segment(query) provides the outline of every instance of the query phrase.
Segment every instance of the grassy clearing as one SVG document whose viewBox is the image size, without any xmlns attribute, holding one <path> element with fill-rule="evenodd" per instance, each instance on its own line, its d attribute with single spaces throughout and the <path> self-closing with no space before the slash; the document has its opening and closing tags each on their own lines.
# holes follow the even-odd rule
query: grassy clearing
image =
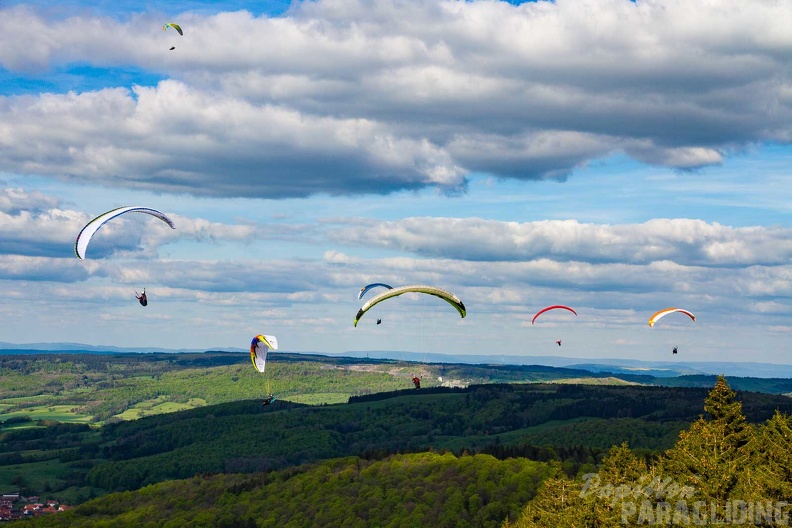
<svg viewBox="0 0 792 528">
<path fill-rule="evenodd" d="M 304 394 L 290 395 L 281 399 L 291 402 L 312 405 L 333 404 L 346 403 L 351 395 L 348 393 L 334 393 L 320 393 Z"/>
<path fill-rule="evenodd" d="M 65 464 L 60 462 L 56 459 L 5 466 L 0 466 L 0 489 L 7 490 L 11 490 L 27 486 L 39 490 L 48 489 L 55 486 L 56 484 L 65 482 L 64 478 L 65 474 L 72 470 Z"/>
<path fill-rule="evenodd" d="M 47 406 L 33 407 L 22 410 L 4 413 L 0 413 L 0 421 L 3 422 L 12 417 L 23 416 L 29 417 L 33 420 L 50 420 L 68 423 L 90 423 L 92 416 L 78 412 L 73 405 L 51 405 Z"/>
<path fill-rule="evenodd" d="M 135 420 L 143 417 L 180 411 L 206 406 L 207 402 L 200 398 L 191 398 L 185 403 L 181 403 L 169 401 L 166 396 L 161 396 L 154 399 L 140 402 L 130 408 L 119 414 L 114 416 L 123 420 Z"/>
<path fill-rule="evenodd" d="M 41 394 L 39 395 L 21 396 L 15 397 L 3 398 L 0 402 L 7 404 L 15 405 L 26 404 L 30 402 L 34 402 L 47 399 L 51 397 L 49 394 Z"/>
</svg>

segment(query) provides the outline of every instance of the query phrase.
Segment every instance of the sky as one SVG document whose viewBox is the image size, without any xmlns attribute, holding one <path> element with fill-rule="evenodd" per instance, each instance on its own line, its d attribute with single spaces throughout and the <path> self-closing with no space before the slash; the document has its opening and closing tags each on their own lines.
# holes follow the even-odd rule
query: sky
<svg viewBox="0 0 792 528">
<path fill-rule="evenodd" d="M 259 332 L 277 336 L 282 351 L 332 353 L 372 351 L 662 360 L 790 362 L 792 345 L 792 1 L 566 0 L 530 2 L 431 0 L 206 1 L 0 0 L 0 342 L 73 342 L 97 345 L 202 349 L 245 348 Z M 468 308 L 465 319 L 441 299 L 411 293 L 378 304 L 354 327 L 357 309 L 381 290 L 356 298 L 361 286 L 373 282 L 434 285 L 455 293 Z M 107 210 L 128 205 L 150 207 L 168 214 L 176 230 L 148 215 L 129 213 L 106 224 L 93 238 L 83 261 L 74 256 L 75 239 L 85 224 Z M 669 306 L 690 309 L 696 320 L 674 313 L 649 329 L 648 316 Z M 554 303 L 572 306 L 577 313 L 551 310 L 530 324 L 535 312 Z M 133 294 L 145 286 L 150 304 L 141 308 Z M 163 24 L 179 23 L 183 36 Z"/>
</svg>

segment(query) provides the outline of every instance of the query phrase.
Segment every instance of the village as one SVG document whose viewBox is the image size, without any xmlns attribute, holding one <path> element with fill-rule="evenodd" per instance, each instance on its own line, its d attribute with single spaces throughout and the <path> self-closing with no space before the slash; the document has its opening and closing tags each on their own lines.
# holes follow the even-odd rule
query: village
<svg viewBox="0 0 792 528">
<path fill-rule="evenodd" d="M 0 521 L 8 521 L 15 520 L 32 516 L 36 516 L 62 512 L 71 507 L 56 500 L 48 499 L 43 501 L 37 496 L 31 496 L 27 497 L 21 496 L 19 492 L 5 493 L 0 497 Z"/>
</svg>

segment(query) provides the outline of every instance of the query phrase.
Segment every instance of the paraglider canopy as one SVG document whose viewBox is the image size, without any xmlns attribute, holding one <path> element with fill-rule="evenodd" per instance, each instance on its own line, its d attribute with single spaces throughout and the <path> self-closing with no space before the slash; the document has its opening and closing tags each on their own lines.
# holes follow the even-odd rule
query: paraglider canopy
<svg viewBox="0 0 792 528">
<path fill-rule="evenodd" d="M 391 289 L 376 296 L 365 303 L 359 310 L 354 321 L 355 328 L 358 322 L 367 311 L 378 303 L 409 292 L 421 293 L 438 297 L 444 300 L 453 306 L 458 312 L 463 319 L 466 315 L 466 310 L 464 305 L 460 299 L 453 294 L 445 290 L 433 286 L 417 285 L 411 285 Z"/>
<path fill-rule="evenodd" d="M 366 285 L 362 288 L 361 289 L 358 295 L 358 299 L 362 299 L 363 296 L 370 290 L 376 287 L 384 287 L 388 289 L 393 289 L 391 286 L 383 283 L 374 283 Z"/>
<path fill-rule="evenodd" d="M 264 373 L 265 371 L 267 354 L 268 350 L 278 350 L 278 344 L 276 336 L 266 335 L 256 335 L 251 342 L 250 349 L 251 361 L 258 372 Z"/>
<path fill-rule="evenodd" d="M 183 32 L 181 28 L 178 24 L 170 23 L 166 23 L 163 27 L 163 31 L 168 30 L 166 29 L 170 27 L 174 29 L 181 35 L 183 35 Z"/>
<path fill-rule="evenodd" d="M 75 245 L 75 253 L 78 258 L 84 259 L 88 245 L 96 232 L 104 225 L 111 220 L 121 215 L 132 212 L 145 213 L 158 218 L 169 225 L 173 229 L 175 229 L 174 222 L 163 213 L 155 209 L 138 206 L 125 206 L 104 213 L 92 220 L 83 227 L 76 240 Z"/>
<path fill-rule="evenodd" d="M 691 318 L 695 323 L 696 319 L 696 316 L 690 312 L 686 310 L 672 307 L 657 312 L 650 317 L 648 323 L 651 328 L 658 320 L 671 313 L 678 312 L 682 313 L 686 315 Z"/>
<path fill-rule="evenodd" d="M 542 309 L 535 314 L 532 320 L 532 325 L 540 315 L 548 311 L 556 309 L 563 309 L 567 310 L 571 312 L 577 316 L 577 313 L 571 308 L 567 306 L 561 305 L 553 305 Z"/>
</svg>

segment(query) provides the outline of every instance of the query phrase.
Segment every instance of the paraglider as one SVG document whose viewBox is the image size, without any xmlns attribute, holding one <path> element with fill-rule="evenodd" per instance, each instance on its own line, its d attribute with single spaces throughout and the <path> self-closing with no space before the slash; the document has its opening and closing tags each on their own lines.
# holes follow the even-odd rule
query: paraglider
<svg viewBox="0 0 792 528">
<path fill-rule="evenodd" d="M 355 317 L 353 326 L 357 327 L 358 323 L 365 313 L 373 307 L 382 302 L 396 297 L 406 293 L 419 293 L 439 297 L 455 308 L 462 319 L 466 316 L 466 309 L 462 301 L 455 295 L 445 290 L 434 286 L 420 285 L 410 285 L 390 289 L 376 296 L 368 301 L 360 308 Z M 416 389 L 420 388 L 421 375 L 413 375 L 412 380 Z"/>
<path fill-rule="evenodd" d="M 178 24 L 170 23 L 166 23 L 163 27 L 163 31 L 167 30 L 169 27 L 175 29 L 179 34 L 179 35 L 183 36 L 183 32 L 181 28 Z M 175 50 L 175 46 L 173 46 L 168 49 L 171 51 Z"/>
<path fill-rule="evenodd" d="M 453 294 L 442 289 L 433 286 L 417 285 L 411 285 L 391 289 L 376 296 L 365 303 L 359 310 L 354 320 L 354 326 L 356 327 L 359 321 L 366 312 L 374 306 L 383 301 L 410 292 L 421 293 L 435 296 L 440 298 L 452 305 L 458 312 L 463 319 L 467 313 L 464 305 L 460 299 Z"/>
<path fill-rule="evenodd" d="M 174 222 L 163 213 L 155 209 L 138 206 L 125 206 L 107 212 L 100 215 L 92 220 L 84 226 L 78 235 L 75 244 L 75 254 L 80 259 L 85 259 L 88 246 L 96 232 L 108 222 L 124 214 L 132 212 L 143 213 L 153 216 L 161 220 L 167 224 L 173 229 L 175 229 Z M 144 286 L 142 295 L 138 295 L 135 290 L 135 295 L 142 306 L 147 306 L 147 299 Z"/>
<path fill-rule="evenodd" d="M 658 320 L 669 314 L 676 312 L 682 313 L 686 315 L 691 318 L 695 323 L 696 319 L 696 316 L 690 312 L 686 310 L 674 307 L 661 310 L 653 314 L 649 319 L 648 323 L 650 327 L 654 326 Z"/>
<path fill-rule="evenodd" d="M 132 212 L 148 214 L 160 219 L 167 224 L 174 230 L 175 228 L 174 222 L 163 213 L 155 209 L 138 206 L 125 206 L 104 213 L 92 220 L 84 226 L 78 235 L 75 244 L 75 253 L 78 258 L 82 259 L 86 259 L 86 251 L 92 238 L 99 229 L 111 220 L 116 218 L 121 215 Z"/>
<path fill-rule="evenodd" d="M 183 35 L 183 32 L 181 28 L 178 24 L 170 23 L 166 23 L 163 27 L 163 31 L 168 30 L 166 29 L 170 27 L 174 29 L 181 35 Z"/>
<path fill-rule="evenodd" d="M 661 310 L 655 313 L 649 318 L 648 325 L 652 327 L 662 318 L 672 313 L 678 312 L 688 316 L 694 323 L 696 320 L 696 316 L 690 312 L 686 310 L 674 307 Z M 678 347 L 675 345 L 672 349 L 672 354 L 678 354 Z"/>
<path fill-rule="evenodd" d="M 143 294 L 138 295 L 137 291 L 135 291 L 135 296 L 139 301 L 141 305 L 145 307 L 148 303 L 146 294 L 144 289 L 142 293 Z"/>
<path fill-rule="evenodd" d="M 384 287 L 388 289 L 392 289 L 392 287 L 386 284 L 382 283 L 373 283 L 367 285 L 362 288 L 361 289 L 358 295 L 358 299 L 362 299 L 363 296 L 370 290 L 376 287 Z"/>
<path fill-rule="evenodd" d="M 533 317 L 531 322 L 532 326 L 540 315 L 551 310 L 560 309 L 567 310 L 571 312 L 576 316 L 578 316 L 574 309 L 564 305 L 553 305 L 544 308 L 538 311 Z M 562 340 L 559 339 L 554 342 L 560 347 L 562 344 Z"/>
<path fill-rule="evenodd" d="M 278 342 L 276 336 L 266 335 L 257 335 L 252 340 L 250 346 L 250 354 L 252 363 L 258 372 L 265 373 L 267 353 L 270 349 L 274 350 L 278 350 Z"/>
<path fill-rule="evenodd" d="M 265 373 L 267 353 L 270 349 L 274 350 L 278 350 L 278 342 L 276 337 L 271 335 L 256 335 L 252 340 L 250 346 L 250 354 L 253 365 L 259 373 Z M 267 382 L 267 389 L 268 397 L 262 401 L 261 406 L 265 406 L 269 405 L 275 401 L 275 397 L 271 392 L 269 388 L 269 382 Z"/>
<path fill-rule="evenodd" d="M 532 320 L 532 325 L 540 315 L 548 311 L 556 309 L 563 309 L 567 310 L 571 312 L 577 316 L 577 313 L 571 308 L 567 306 L 561 305 L 553 305 L 542 309 L 535 314 Z"/>
</svg>

